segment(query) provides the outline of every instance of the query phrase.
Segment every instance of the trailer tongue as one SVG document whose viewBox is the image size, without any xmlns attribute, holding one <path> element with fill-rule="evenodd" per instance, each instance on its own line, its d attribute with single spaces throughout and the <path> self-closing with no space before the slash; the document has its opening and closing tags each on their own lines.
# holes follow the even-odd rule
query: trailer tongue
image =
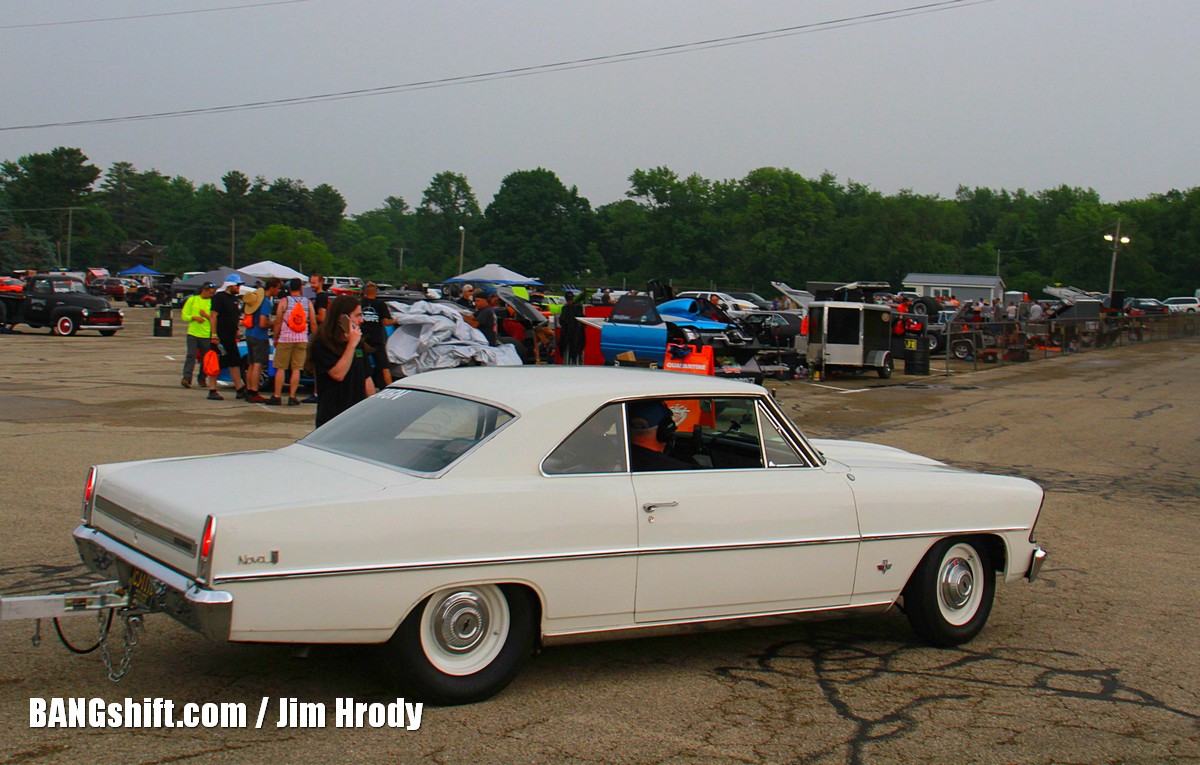
<svg viewBox="0 0 1200 765">
<path fill-rule="evenodd" d="M 51 619 L 61 643 L 72 653 L 85 654 L 100 650 L 110 681 L 119 682 L 129 670 L 134 647 L 138 644 L 143 611 L 131 606 L 131 596 L 115 581 L 103 581 L 82 590 L 69 593 L 12 597 L 0 595 L 0 621 L 34 620 L 34 633 L 30 641 L 34 647 L 40 647 L 42 619 Z M 61 630 L 58 619 L 70 616 L 80 616 L 94 614 L 97 618 L 97 642 L 90 647 L 80 648 L 71 644 Z M 110 653 L 109 640 L 113 620 L 117 614 L 121 616 L 124 625 L 121 656 L 115 663 Z"/>
</svg>

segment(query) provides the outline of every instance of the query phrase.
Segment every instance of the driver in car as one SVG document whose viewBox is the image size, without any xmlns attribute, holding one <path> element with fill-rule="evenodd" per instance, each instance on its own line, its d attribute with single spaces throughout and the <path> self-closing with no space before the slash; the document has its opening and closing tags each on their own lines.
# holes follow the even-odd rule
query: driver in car
<svg viewBox="0 0 1200 765">
<path fill-rule="evenodd" d="M 627 403 L 627 421 L 629 433 L 631 471 L 638 472 L 696 469 L 694 465 L 666 454 L 666 448 L 673 439 L 676 427 L 671 411 L 661 400 L 647 400 Z"/>
</svg>

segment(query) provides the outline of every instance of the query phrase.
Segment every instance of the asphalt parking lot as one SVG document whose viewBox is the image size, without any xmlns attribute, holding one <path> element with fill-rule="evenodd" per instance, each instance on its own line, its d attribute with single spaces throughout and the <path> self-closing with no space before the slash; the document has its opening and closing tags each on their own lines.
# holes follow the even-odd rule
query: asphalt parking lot
<svg viewBox="0 0 1200 765">
<path fill-rule="evenodd" d="M 1200 553 L 1200 339 L 1128 347 L 946 377 L 851 378 L 767 384 L 808 435 L 874 441 L 909 449 L 956 465 L 1029 477 L 1048 490 L 1037 538 L 1052 554 L 1039 581 L 1000 586 L 989 625 L 972 643 L 953 650 L 919 645 L 899 613 L 857 620 L 547 649 L 530 660 L 511 687 L 491 701 L 467 707 L 426 709 L 419 729 L 30 729 L 30 697 L 172 698 L 182 702 L 245 702 L 255 710 L 263 696 L 333 704 L 338 697 L 385 703 L 403 694 L 382 684 L 355 650 L 319 649 L 300 659 L 285 647 L 215 645 L 162 616 L 151 617 L 128 676 L 118 685 L 107 681 L 100 657 L 69 655 L 45 624 L 41 648 L 30 646 L 31 623 L 0 623 L 0 764 L 47 762 L 354 762 L 861 763 L 886 761 L 999 763 L 1200 762 L 1200 655 L 1194 602 Z M 203 392 L 178 385 L 184 338 L 152 338 L 149 309 L 129 309 L 129 329 L 110 339 L 87 333 L 64 339 L 39 331 L 0 339 L 0 592 L 10 595 L 65 590 L 87 578 L 71 542 L 87 467 L 93 463 L 282 446 L 311 429 L 313 406 L 275 408 L 206 400 Z M 262 476 L 211 475 L 208 480 L 264 492 L 269 486 Z M 77 617 L 67 624 L 69 636 L 82 645 L 94 640 L 95 620 Z"/>
</svg>

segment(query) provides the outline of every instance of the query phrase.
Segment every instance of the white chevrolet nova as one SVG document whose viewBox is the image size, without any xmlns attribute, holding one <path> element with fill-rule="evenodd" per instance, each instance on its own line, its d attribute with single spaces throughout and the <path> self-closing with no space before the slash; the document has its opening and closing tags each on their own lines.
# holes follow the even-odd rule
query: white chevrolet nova
<svg viewBox="0 0 1200 765">
<path fill-rule="evenodd" d="M 278 450 L 101 465 L 92 470 L 75 539 L 87 566 L 123 583 L 140 609 L 164 612 L 213 639 L 241 642 L 382 644 L 384 663 L 409 694 L 442 704 L 484 699 L 505 687 L 535 645 L 772 619 L 879 612 L 901 604 L 917 634 L 935 645 L 953 645 L 973 639 L 990 614 L 997 574 L 1004 581 L 1035 578 L 1045 556 L 1033 536 L 1044 492 L 1029 480 L 968 472 L 893 448 L 854 442 L 805 439 L 761 387 L 693 375 L 597 367 L 477 367 L 426 373 L 400 381 L 294 444 Z M 648 451 L 630 441 L 649 432 L 656 447 Z M 669 413 L 653 426 L 655 410 Z"/>
</svg>

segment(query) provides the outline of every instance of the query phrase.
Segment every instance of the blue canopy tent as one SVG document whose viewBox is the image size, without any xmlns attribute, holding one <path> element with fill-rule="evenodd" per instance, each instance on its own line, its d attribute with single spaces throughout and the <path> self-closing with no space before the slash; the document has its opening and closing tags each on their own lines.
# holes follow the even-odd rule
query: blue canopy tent
<svg viewBox="0 0 1200 765">
<path fill-rule="evenodd" d="M 445 283 L 474 283 L 478 282 L 485 283 L 513 285 L 541 285 L 542 283 L 539 279 L 526 277 L 516 272 L 496 264 L 488 264 L 482 267 L 464 273 L 450 279 L 445 280 Z"/>
<path fill-rule="evenodd" d="M 119 275 L 124 276 L 139 276 L 143 275 L 160 276 L 163 274 L 141 264 L 139 264 L 131 268 L 119 272 Z"/>
</svg>

